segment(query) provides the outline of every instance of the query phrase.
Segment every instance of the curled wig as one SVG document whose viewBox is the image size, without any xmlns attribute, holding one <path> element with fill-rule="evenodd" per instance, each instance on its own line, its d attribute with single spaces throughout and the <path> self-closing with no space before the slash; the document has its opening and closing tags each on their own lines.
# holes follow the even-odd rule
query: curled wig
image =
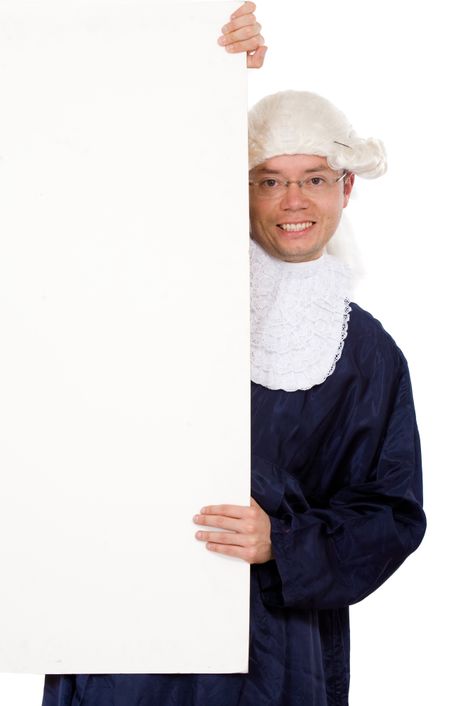
<svg viewBox="0 0 450 706">
<path fill-rule="evenodd" d="M 382 142 L 374 138 L 363 139 L 357 135 L 345 115 L 326 99 L 314 93 L 295 91 L 284 91 L 264 97 L 249 111 L 249 165 L 250 169 L 275 156 L 299 154 L 312 154 L 326 157 L 331 169 L 344 169 L 366 178 L 375 178 L 384 174 L 387 168 L 385 147 Z"/>
</svg>

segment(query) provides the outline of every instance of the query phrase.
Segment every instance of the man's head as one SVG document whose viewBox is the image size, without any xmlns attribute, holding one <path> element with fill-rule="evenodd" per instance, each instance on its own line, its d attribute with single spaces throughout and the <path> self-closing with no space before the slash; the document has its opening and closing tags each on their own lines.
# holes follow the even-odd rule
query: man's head
<svg viewBox="0 0 450 706">
<path fill-rule="evenodd" d="M 370 178 L 378 177 L 386 171 L 385 151 L 381 142 L 372 138 L 365 140 L 358 137 L 344 115 L 325 99 L 312 93 L 288 91 L 263 98 L 249 113 L 250 214 L 252 238 L 270 254 L 280 259 L 292 262 L 301 262 L 318 258 L 338 227 L 342 212 L 347 205 L 353 186 L 355 174 Z"/>
</svg>

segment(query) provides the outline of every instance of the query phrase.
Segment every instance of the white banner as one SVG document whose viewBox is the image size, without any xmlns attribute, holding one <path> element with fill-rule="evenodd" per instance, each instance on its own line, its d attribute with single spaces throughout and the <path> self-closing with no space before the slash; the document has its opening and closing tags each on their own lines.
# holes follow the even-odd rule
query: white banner
<svg viewBox="0 0 450 706">
<path fill-rule="evenodd" d="M 229 56 L 216 41 L 236 2 L 148 4 L 147 0 L 0 1 L 0 446 L 0 670 L 42 673 L 231 672 L 247 670 L 248 634 L 248 565 L 207 552 L 194 537 L 193 515 L 206 503 L 249 503 L 248 233 L 245 56 Z"/>
</svg>

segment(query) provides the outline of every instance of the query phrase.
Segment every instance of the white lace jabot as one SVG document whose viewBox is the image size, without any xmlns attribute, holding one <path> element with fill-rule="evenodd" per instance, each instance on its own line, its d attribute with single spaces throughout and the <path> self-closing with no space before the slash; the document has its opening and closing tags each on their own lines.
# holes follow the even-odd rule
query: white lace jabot
<svg viewBox="0 0 450 706">
<path fill-rule="evenodd" d="M 290 263 L 279 260 L 269 255 L 254 241 L 250 241 L 251 285 L 251 377 L 254 382 L 274 390 L 281 389 L 287 391 L 306 390 L 325 381 L 333 372 L 343 350 L 350 312 L 351 274 L 349 268 L 333 256 L 325 254 L 316 260 L 303 263 Z"/>
</svg>

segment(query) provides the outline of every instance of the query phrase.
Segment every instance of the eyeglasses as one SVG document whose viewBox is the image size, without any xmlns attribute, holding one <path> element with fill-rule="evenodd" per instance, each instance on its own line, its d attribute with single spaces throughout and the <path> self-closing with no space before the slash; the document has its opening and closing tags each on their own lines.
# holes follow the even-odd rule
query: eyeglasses
<svg viewBox="0 0 450 706">
<path fill-rule="evenodd" d="M 283 180 L 275 177 L 269 177 L 256 181 L 249 181 L 249 185 L 254 187 L 255 193 L 258 198 L 271 199 L 280 198 L 286 194 L 290 184 L 295 184 L 302 189 L 304 193 L 313 196 L 318 196 L 327 192 L 348 175 L 349 171 L 344 171 L 342 175 L 336 179 L 319 175 L 312 175 L 302 180 L 294 181 Z"/>
</svg>

